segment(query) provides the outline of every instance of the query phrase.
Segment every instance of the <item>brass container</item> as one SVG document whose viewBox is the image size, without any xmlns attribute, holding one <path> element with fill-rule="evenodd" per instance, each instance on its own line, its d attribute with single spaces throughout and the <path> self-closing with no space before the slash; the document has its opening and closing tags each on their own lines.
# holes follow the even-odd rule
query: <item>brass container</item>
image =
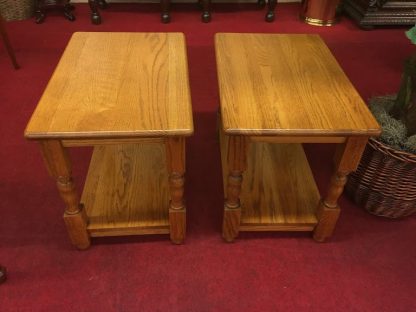
<svg viewBox="0 0 416 312">
<path fill-rule="evenodd" d="M 303 21 L 311 25 L 322 26 L 330 26 L 334 25 L 337 21 L 336 13 L 338 4 L 339 4 L 340 0 L 302 0 L 302 6 L 301 10 L 300 17 Z"/>
</svg>

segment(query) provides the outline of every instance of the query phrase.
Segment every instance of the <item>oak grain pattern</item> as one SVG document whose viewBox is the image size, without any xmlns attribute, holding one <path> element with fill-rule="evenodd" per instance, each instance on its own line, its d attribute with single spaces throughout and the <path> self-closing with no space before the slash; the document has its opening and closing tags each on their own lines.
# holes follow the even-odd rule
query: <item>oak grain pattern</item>
<svg viewBox="0 0 416 312">
<path fill-rule="evenodd" d="M 321 136 L 377 135 L 381 132 L 379 126 L 326 45 L 318 35 L 254 34 L 218 33 L 215 38 L 216 55 L 223 126 L 226 134 L 270 135 Z"/>
<path fill-rule="evenodd" d="M 270 229 L 274 226 L 276 230 L 312 230 L 317 221 L 316 216 L 316 209 L 320 199 L 320 195 L 315 182 L 301 144 L 274 144 L 257 142 L 250 144 L 247 169 L 244 173 L 241 196 L 241 230 L 265 230 Z"/>
<path fill-rule="evenodd" d="M 279 144 L 256 142 L 251 142 L 248 147 L 247 156 L 247 169 L 243 172 L 242 187 L 240 196 L 241 200 L 241 220 L 239 231 L 312 231 L 317 222 L 316 211 L 320 199 L 320 195 L 315 183 L 313 176 L 302 147 L 300 144 Z M 220 129 L 220 140 L 224 193 L 227 194 L 228 168 L 227 156 L 229 137 Z"/>
<path fill-rule="evenodd" d="M 42 154 L 47 168 L 51 176 L 55 178 L 57 188 L 61 197 L 65 204 L 64 221 L 71 241 L 73 245 L 80 249 L 85 249 L 89 247 L 90 243 L 90 239 L 87 230 L 87 226 L 88 220 L 82 205 L 80 204 L 78 192 L 77 191 L 72 176 L 72 165 L 66 148 L 57 140 L 44 140 L 40 142 Z"/>
<path fill-rule="evenodd" d="M 143 234 L 158 233 L 169 233 L 169 195 L 168 174 L 166 168 L 166 152 L 163 144 L 126 144 L 124 145 L 112 145 L 95 147 L 81 200 L 84 204 L 89 220 L 88 229 L 92 236 L 115 235 Z"/>
<path fill-rule="evenodd" d="M 50 80 L 26 129 L 25 136 L 30 139 L 49 138 L 75 139 L 82 138 L 157 137 L 171 135 L 189 135 L 193 133 L 193 129 L 186 49 L 184 35 L 180 33 L 132 33 L 78 32 L 73 35 L 53 75 Z"/>
</svg>

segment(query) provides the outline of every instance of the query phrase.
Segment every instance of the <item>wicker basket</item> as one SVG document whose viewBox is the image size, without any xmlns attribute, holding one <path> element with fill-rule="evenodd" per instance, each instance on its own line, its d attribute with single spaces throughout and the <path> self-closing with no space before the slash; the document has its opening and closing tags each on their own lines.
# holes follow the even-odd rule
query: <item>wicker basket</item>
<svg viewBox="0 0 416 312">
<path fill-rule="evenodd" d="M 416 155 L 401 151 L 396 150 L 387 146 L 375 139 L 370 139 L 368 144 L 364 152 L 357 171 L 351 173 L 346 186 L 346 191 L 358 205 L 364 206 L 367 211 L 375 215 L 391 218 L 396 218 L 408 216 L 416 211 Z"/>
<path fill-rule="evenodd" d="M 0 0 L 0 11 L 4 19 L 8 21 L 13 20 L 20 20 L 27 19 L 33 16 L 34 10 L 34 0 Z"/>
</svg>

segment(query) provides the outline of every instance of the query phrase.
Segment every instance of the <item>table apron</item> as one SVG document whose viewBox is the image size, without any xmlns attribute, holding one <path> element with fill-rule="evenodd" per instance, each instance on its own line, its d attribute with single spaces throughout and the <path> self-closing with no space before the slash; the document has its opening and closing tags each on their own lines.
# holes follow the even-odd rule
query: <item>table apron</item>
<svg viewBox="0 0 416 312">
<path fill-rule="evenodd" d="M 144 143 L 164 143 L 166 139 L 159 137 L 157 138 L 122 138 L 100 139 L 65 139 L 61 140 L 63 146 L 68 147 L 94 146 L 101 145 L 127 144 Z"/>
<path fill-rule="evenodd" d="M 347 137 L 343 136 L 250 136 L 250 140 L 253 142 L 277 143 L 343 143 L 347 141 Z"/>
</svg>

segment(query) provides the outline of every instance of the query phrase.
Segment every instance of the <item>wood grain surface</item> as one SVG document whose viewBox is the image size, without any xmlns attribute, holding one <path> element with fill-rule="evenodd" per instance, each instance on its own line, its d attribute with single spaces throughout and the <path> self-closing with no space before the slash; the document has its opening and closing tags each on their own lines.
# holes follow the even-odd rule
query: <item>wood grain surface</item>
<svg viewBox="0 0 416 312">
<path fill-rule="evenodd" d="M 80 32 L 73 35 L 25 131 L 25 136 L 30 139 L 59 138 L 69 139 L 84 138 L 154 137 L 172 135 L 189 135 L 193 133 L 192 112 L 188 76 L 187 58 L 184 35 L 180 33 L 130 33 Z"/>
<path fill-rule="evenodd" d="M 301 144 L 274 144 L 257 142 L 250 144 L 247 169 L 244 173 L 241 196 L 241 225 L 240 230 L 272 230 L 268 227 L 279 225 L 286 230 L 285 226 L 290 226 L 292 230 L 311 230 L 317 222 L 316 215 L 316 210 L 320 199 L 320 195 L 315 182 Z"/>
<path fill-rule="evenodd" d="M 169 209 L 170 233 L 171 241 L 176 244 L 180 244 L 184 241 L 186 233 L 186 210 L 184 198 L 185 172 L 185 161 L 186 155 L 185 138 L 181 137 L 170 137 L 165 139 L 165 149 L 167 161 L 167 169 L 169 177 L 170 198 Z"/>
<path fill-rule="evenodd" d="M 252 34 L 218 33 L 215 38 L 216 54 L 223 126 L 226 134 L 323 136 L 378 135 L 380 131 L 379 126 L 363 101 L 319 35 Z"/>
<path fill-rule="evenodd" d="M 113 145 L 95 147 L 81 200 L 84 203 L 89 220 L 88 230 L 92 236 L 164 233 L 169 233 L 169 189 L 165 147 L 163 144 L 128 144 L 123 145 Z"/>
<path fill-rule="evenodd" d="M 229 216 L 229 225 L 223 231 L 226 240 L 230 241 L 238 235 L 238 231 L 312 231 L 317 222 L 316 211 L 320 198 L 313 176 L 301 144 L 279 144 L 259 142 L 251 142 L 248 147 L 247 156 L 247 168 L 243 173 L 241 192 L 240 196 L 241 208 L 235 214 L 241 215 L 236 226 L 232 221 L 234 217 Z M 223 171 L 224 194 L 227 194 L 227 189 L 229 169 L 227 158 L 228 145 L 230 136 L 224 135 L 223 131 L 220 131 L 221 156 Z M 225 210 L 224 215 L 231 213 Z M 233 229 L 237 226 L 237 232 Z"/>
<path fill-rule="evenodd" d="M 85 249 L 89 247 L 90 243 L 90 238 L 87 231 L 87 226 L 88 220 L 84 209 L 79 200 L 79 196 L 74 182 L 72 176 L 72 165 L 66 148 L 57 140 L 42 140 L 40 145 L 45 164 L 50 174 L 56 181 L 57 188 L 61 197 L 65 204 L 64 220 L 71 241 L 73 245 L 80 249 Z"/>
</svg>

